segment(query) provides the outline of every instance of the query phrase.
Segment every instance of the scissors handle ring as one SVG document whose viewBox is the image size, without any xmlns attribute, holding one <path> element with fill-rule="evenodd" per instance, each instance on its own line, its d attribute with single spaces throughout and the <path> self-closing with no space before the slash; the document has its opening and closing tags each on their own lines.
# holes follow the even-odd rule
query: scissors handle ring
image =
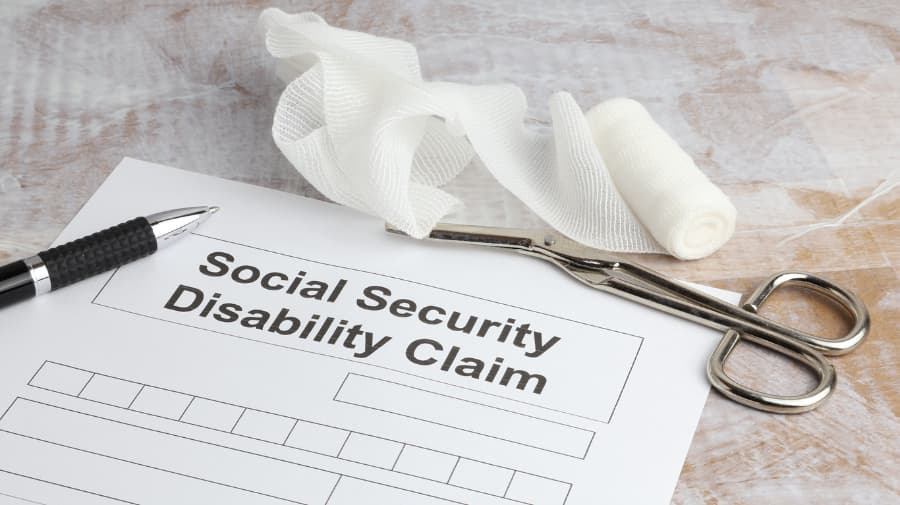
<svg viewBox="0 0 900 505">
<path fill-rule="evenodd" d="M 855 349 L 863 340 L 868 332 L 870 324 L 869 314 L 863 302 L 851 292 L 825 279 L 801 271 L 786 271 L 772 275 L 761 284 L 746 299 L 742 305 L 743 309 L 756 314 L 761 306 L 770 295 L 781 286 L 798 285 L 819 293 L 832 300 L 848 314 L 853 322 L 852 327 L 844 337 L 833 339 L 826 339 L 795 329 L 787 328 L 789 337 L 804 343 L 826 355 L 843 355 Z"/>
<path fill-rule="evenodd" d="M 727 397 L 737 402 L 763 411 L 781 413 L 800 413 L 814 409 L 827 399 L 835 390 L 836 376 L 834 369 L 823 354 L 836 355 L 849 352 L 862 342 L 869 330 L 870 320 L 866 307 L 854 294 L 824 279 L 802 272 L 789 271 L 775 274 L 760 285 L 743 303 L 743 309 L 755 314 L 768 297 L 779 287 L 789 284 L 798 284 L 823 294 L 833 300 L 847 312 L 853 321 L 852 329 L 843 337 L 836 339 L 825 339 L 794 329 L 778 328 L 791 342 L 779 342 L 756 335 L 751 331 L 740 332 L 734 329 L 728 329 L 710 357 L 707 366 L 707 375 L 713 387 Z M 797 395 L 778 395 L 765 393 L 740 384 L 725 373 L 724 366 L 729 356 L 741 339 L 770 348 L 807 366 L 817 375 L 818 383 L 811 391 Z"/>
</svg>

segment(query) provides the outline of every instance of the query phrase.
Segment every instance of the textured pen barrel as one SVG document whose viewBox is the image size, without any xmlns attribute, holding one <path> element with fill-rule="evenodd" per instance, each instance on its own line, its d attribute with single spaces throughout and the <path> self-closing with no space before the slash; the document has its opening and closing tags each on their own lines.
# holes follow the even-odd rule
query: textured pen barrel
<svg viewBox="0 0 900 505">
<path fill-rule="evenodd" d="M 151 254 L 157 250 L 157 241 L 149 222 L 145 217 L 140 217 L 45 251 L 38 254 L 45 264 L 48 270 L 52 288 L 54 290 L 109 270 Z"/>
</svg>

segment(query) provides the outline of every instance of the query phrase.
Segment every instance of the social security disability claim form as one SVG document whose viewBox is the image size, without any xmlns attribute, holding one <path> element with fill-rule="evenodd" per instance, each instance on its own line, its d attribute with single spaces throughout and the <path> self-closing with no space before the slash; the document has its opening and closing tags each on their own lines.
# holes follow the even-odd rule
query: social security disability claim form
<svg viewBox="0 0 900 505">
<path fill-rule="evenodd" d="M 506 252 L 415 241 L 387 234 L 378 220 L 335 205 L 126 158 L 57 240 L 62 243 L 133 217 L 171 208 L 215 204 L 223 209 L 188 238 L 141 261 L 0 312 L 0 503 L 87 504 L 162 504 L 197 503 L 347 505 L 531 504 L 535 505 L 668 504 L 708 391 L 703 364 L 719 337 L 715 332 L 584 287 L 550 265 Z"/>
</svg>

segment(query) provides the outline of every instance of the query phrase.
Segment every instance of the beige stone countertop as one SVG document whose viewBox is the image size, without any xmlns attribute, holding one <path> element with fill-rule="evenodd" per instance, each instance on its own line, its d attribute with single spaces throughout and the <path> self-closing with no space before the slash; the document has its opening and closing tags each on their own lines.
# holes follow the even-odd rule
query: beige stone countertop
<svg viewBox="0 0 900 505">
<path fill-rule="evenodd" d="M 569 90 L 584 109 L 612 95 L 637 98 L 731 198 L 740 212 L 736 235 L 721 251 L 701 261 L 683 262 L 655 255 L 634 258 L 669 275 L 744 292 L 770 273 L 787 268 L 816 272 L 852 289 L 866 301 L 874 321 L 871 336 L 855 353 L 833 359 L 840 378 L 838 391 L 821 409 L 800 416 L 763 415 L 711 393 L 672 500 L 677 504 L 900 504 L 900 189 L 888 192 L 839 223 L 834 223 L 900 169 L 900 1 L 769 0 L 593 2 L 401 0 L 284 2 L 155 0 L 63 1 L 13 0 L 0 3 L 0 263 L 44 249 L 87 200 L 124 155 L 309 196 L 321 197 L 284 159 L 269 137 L 273 110 L 281 88 L 254 24 L 260 11 L 271 4 L 290 12 L 315 11 L 337 26 L 408 40 L 418 46 L 425 78 L 472 83 L 512 82 L 522 87 L 529 100 L 529 126 L 540 129 L 548 124 L 547 99 L 554 91 Z M 470 170 L 450 187 L 469 205 L 458 217 L 476 223 L 535 227 L 540 221 L 482 171 Z M 784 393 L 802 388 L 809 377 L 753 348 L 740 348 L 730 372 Z M 837 336 L 845 324 L 824 304 L 802 302 L 794 292 L 773 298 L 769 316 L 807 329 Z M 760 366 L 774 370 L 759 378 Z"/>
</svg>

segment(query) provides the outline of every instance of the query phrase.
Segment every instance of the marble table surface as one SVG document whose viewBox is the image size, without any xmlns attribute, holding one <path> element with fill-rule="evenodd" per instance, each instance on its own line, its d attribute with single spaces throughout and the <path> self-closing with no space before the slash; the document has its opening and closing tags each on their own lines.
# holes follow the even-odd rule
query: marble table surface
<svg viewBox="0 0 900 505">
<path fill-rule="evenodd" d="M 529 100 L 529 127 L 542 128 L 548 123 L 546 100 L 555 91 L 568 89 L 585 109 L 605 98 L 622 95 L 639 99 L 733 200 L 740 214 L 736 235 L 721 251 L 706 259 L 687 263 L 660 256 L 643 256 L 639 260 L 670 275 L 745 292 L 769 272 L 792 268 L 819 273 L 858 292 L 872 312 L 872 336 L 856 353 L 833 359 L 841 379 L 838 391 L 821 409 L 800 416 L 763 415 L 711 393 L 673 497 L 676 504 L 900 504 L 900 189 L 887 192 L 842 220 L 847 212 L 900 174 L 900 4 L 895 0 L 768 0 L 589 2 L 439 0 L 193 1 L 183 0 L 6 0 L 0 10 L 0 262 L 47 247 L 124 155 L 315 197 L 322 197 L 292 169 L 270 140 L 272 112 L 281 88 L 254 24 L 261 9 L 274 4 L 290 12 L 313 10 L 338 26 L 409 40 L 418 46 L 426 78 L 472 83 L 512 82 L 523 88 Z M 480 223 L 536 227 L 540 220 L 482 172 L 472 169 L 451 185 L 468 205 L 458 218 Z M 786 393 L 810 382 L 805 373 L 748 346 L 740 348 L 729 371 L 756 384 Z M 784 293 L 766 314 L 823 334 L 838 335 L 846 323 L 824 303 L 802 303 L 796 293 Z"/>
</svg>

